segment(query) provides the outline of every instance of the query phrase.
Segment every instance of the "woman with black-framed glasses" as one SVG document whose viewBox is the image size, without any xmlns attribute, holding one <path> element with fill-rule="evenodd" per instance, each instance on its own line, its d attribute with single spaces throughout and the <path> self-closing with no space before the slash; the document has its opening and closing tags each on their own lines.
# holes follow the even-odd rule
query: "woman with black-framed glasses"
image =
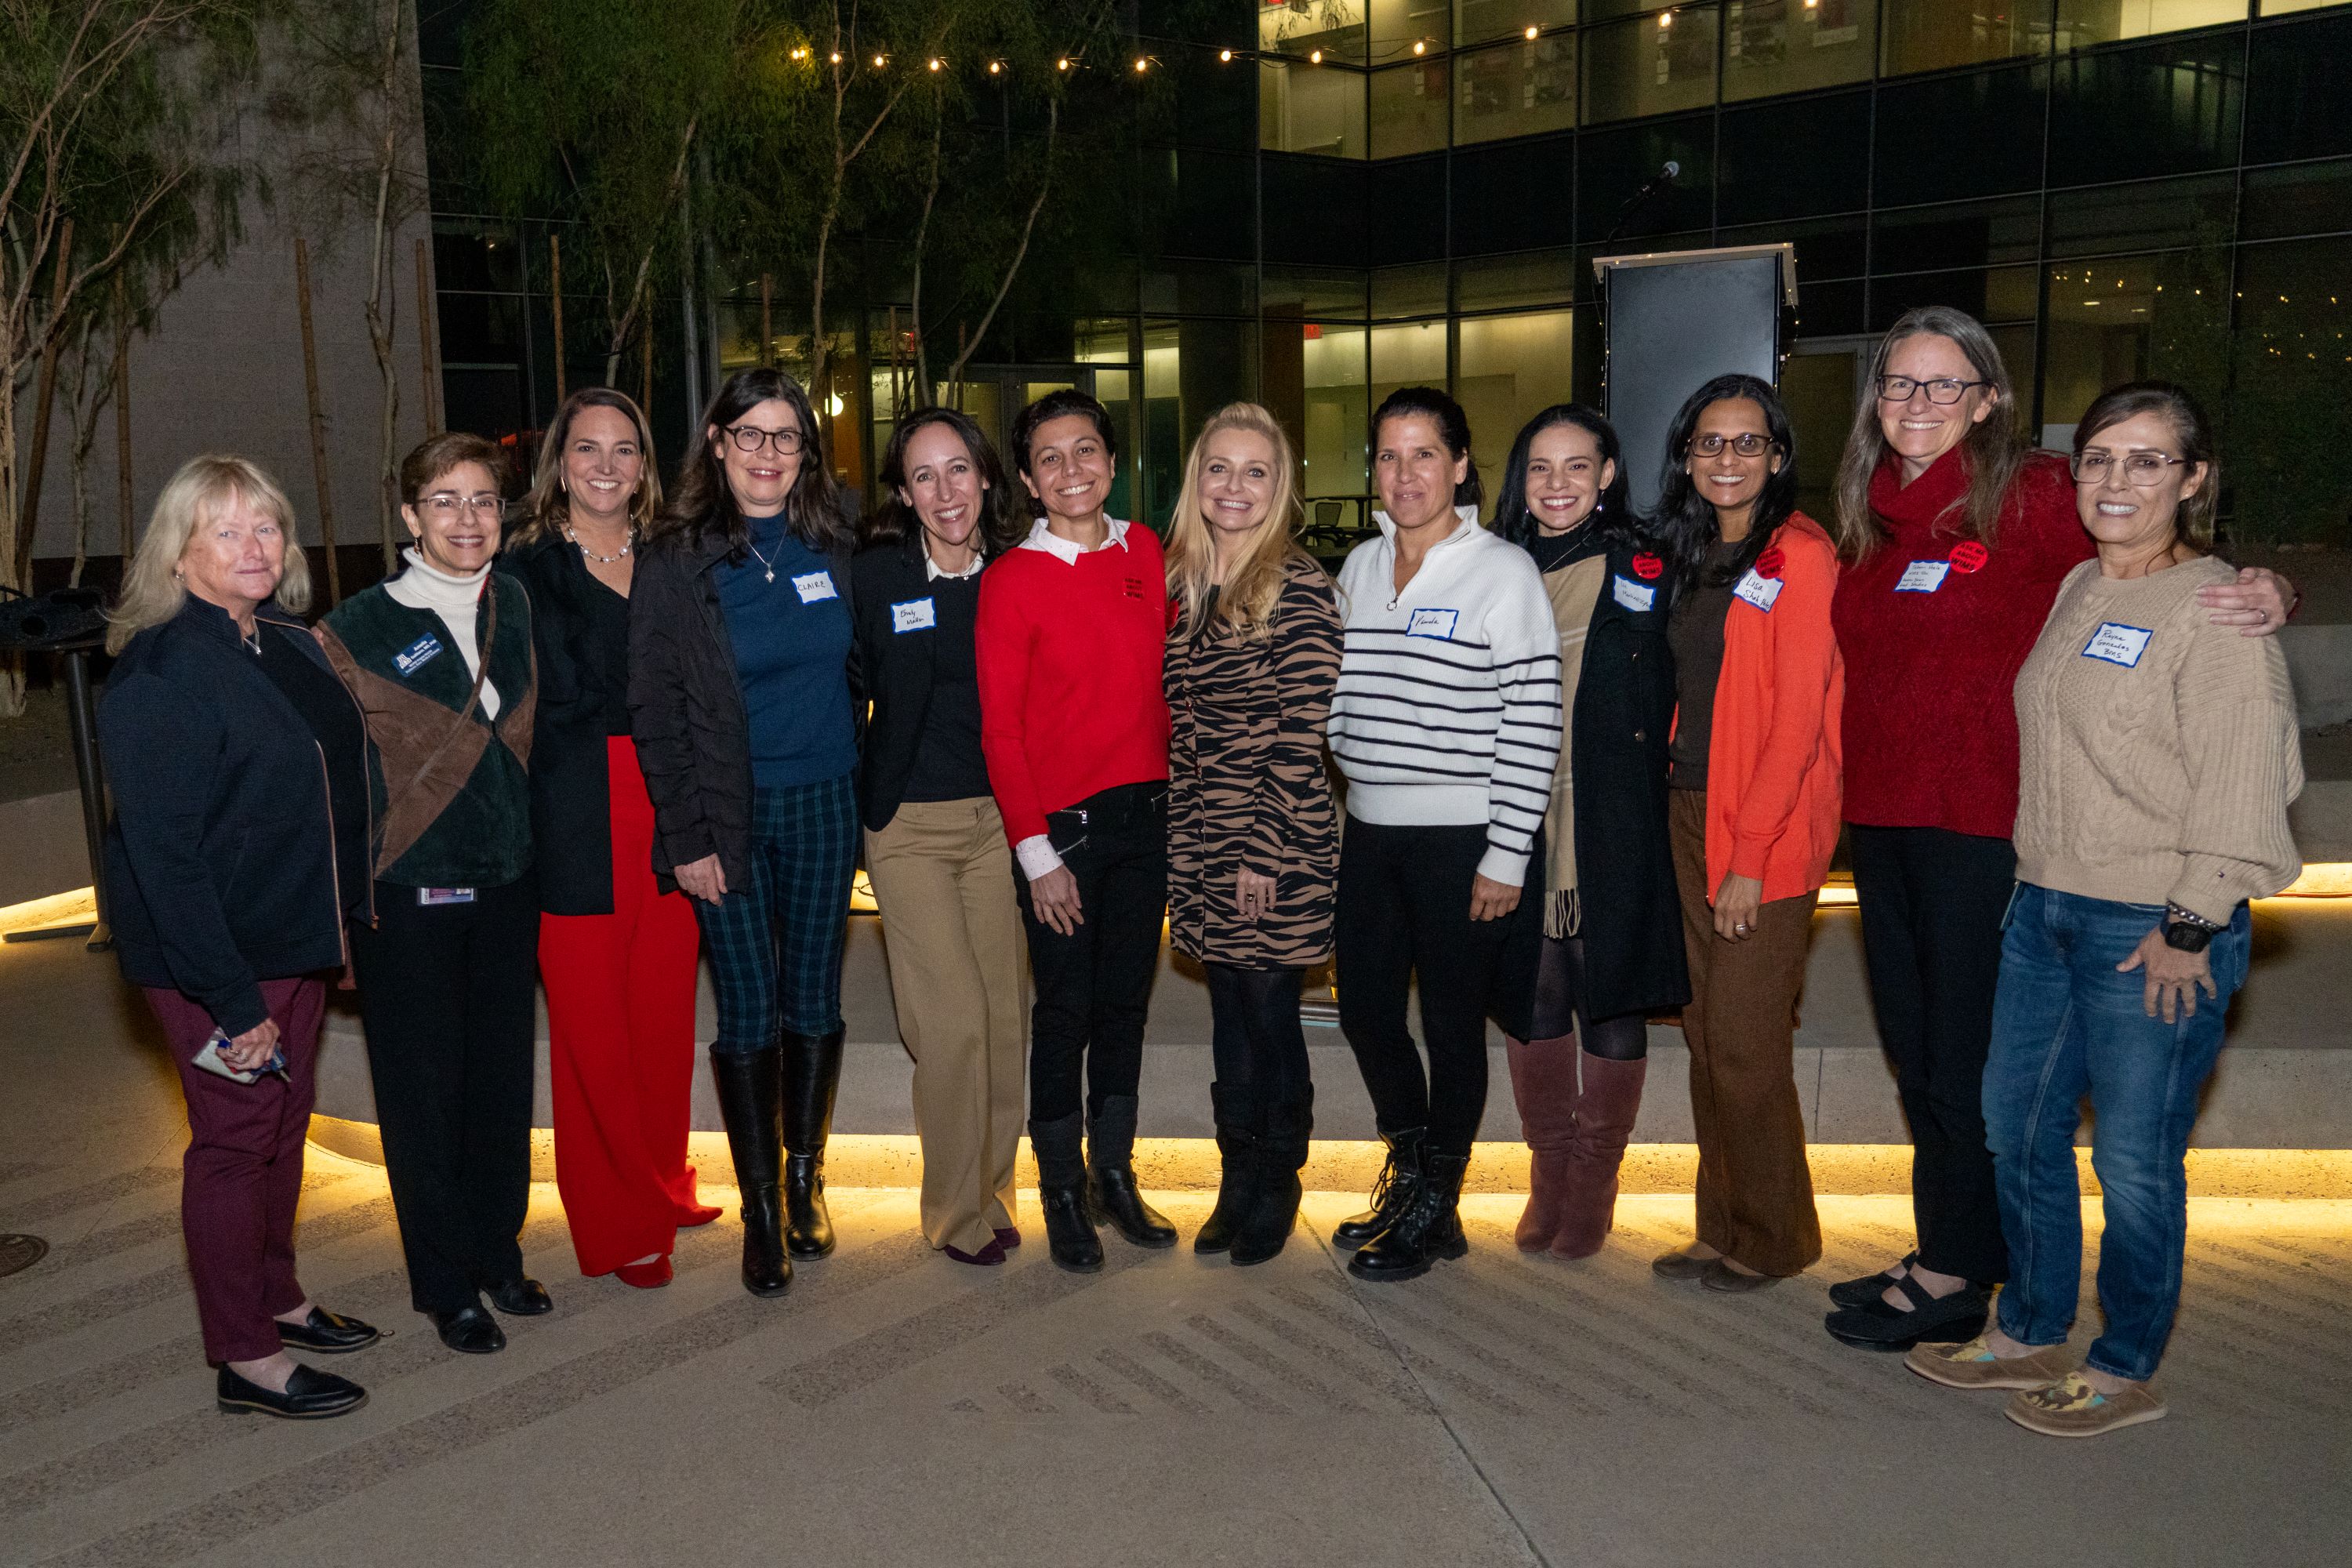
<svg viewBox="0 0 2352 1568">
<path fill-rule="evenodd" d="M 808 396 L 778 370 L 751 368 L 730 376 L 712 400 L 671 500 L 650 531 L 633 590 L 628 699 L 636 749 L 656 820 L 653 863 L 660 884 L 681 888 L 696 901 L 720 1013 L 710 1057 L 743 1204 L 743 1284 L 754 1295 L 779 1295 L 791 1284 L 791 1258 L 822 1258 L 835 1243 L 824 1196 L 823 1159 L 842 1061 L 841 962 L 859 826 L 856 789 L 860 720 L 852 694 L 851 521 L 825 460 Z"/>
<path fill-rule="evenodd" d="M 2001 934 L 2016 865 L 2011 837 L 2018 807 L 2018 733 L 2009 691 L 2066 574 L 2093 554 L 2063 458 L 2031 450 L 2016 430 L 2016 396 L 1992 334 L 1967 314 L 1939 306 L 1909 312 L 1881 341 L 1871 369 L 1875 397 L 1859 407 L 1838 477 L 1836 530 L 1846 563 L 1832 616 L 1852 679 L 1843 721 L 1846 821 L 1874 1009 L 1912 1136 L 1916 1251 L 1883 1270 L 1832 1286 L 1828 1331 L 1843 1342 L 1883 1350 L 1969 1334 L 1982 1321 L 1991 1287 L 2008 1276 L 1980 1103 Z M 2250 571 L 2199 593 L 2214 622 L 2257 636 L 2273 632 L 2289 613 L 2290 587 L 2269 572 Z"/>
</svg>

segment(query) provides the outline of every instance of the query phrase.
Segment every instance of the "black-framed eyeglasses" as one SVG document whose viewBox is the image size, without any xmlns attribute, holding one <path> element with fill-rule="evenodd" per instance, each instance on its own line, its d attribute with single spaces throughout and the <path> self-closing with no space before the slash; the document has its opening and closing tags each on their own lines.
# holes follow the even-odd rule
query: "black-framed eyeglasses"
<svg viewBox="0 0 2352 1568">
<path fill-rule="evenodd" d="M 2185 465 L 2190 460 L 2151 450 L 2137 450 L 2124 454 L 2120 459 L 2124 479 L 2132 488 L 2154 488 L 2160 483 L 2168 467 Z M 2104 484 L 2117 459 L 2113 454 L 2095 448 L 2073 455 L 2069 467 L 2077 484 Z"/>
<path fill-rule="evenodd" d="M 1923 392 L 1931 404 L 1947 405 L 1957 405 L 1969 390 L 1989 385 L 1986 380 L 1963 380 L 1948 377 L 1922 380 L 1902 375 L 1884 374 L 1877 377 L 1878 397 L 1885 402 L 1906 403 L 1917 393 Z"/>
<path fill-rule="evenodd" d="M 1752 433 L 1744 433 L 1728 438 L 1719 434 L 1711 433 L 1693 437 L 1685 448 L 1689 454 L 1703 458 L 1713 458 L 1721 455 L 1727 447 L 1739 457 L 1750 458 L 1762 456 L 1775 448 L 1776 444 L 1768 437 Z"/>
<path fill-rule="evenodd" d="M 725 427 L 725 432 L 736 448 L 747 454 L 761 450 L 763 446 L 772 446 L 779 455 L 791 456 L 802 451 L 805 443 L 803 432 L 795 428 L 772 429 L 740 424 Z"/>
</svg>

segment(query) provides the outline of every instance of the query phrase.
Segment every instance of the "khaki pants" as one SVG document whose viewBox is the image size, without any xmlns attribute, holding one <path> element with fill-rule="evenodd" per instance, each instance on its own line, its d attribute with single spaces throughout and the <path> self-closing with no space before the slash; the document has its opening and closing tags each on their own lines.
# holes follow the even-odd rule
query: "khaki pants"
<svg viewBox="0 0 2352 1568">
<path fill-rule="evenodd" d="M 915 1063 L 912 1100 L 922 1152 L 921 1226 L 930 1245 L 976 1252 L 992 1241 L 994 1228 L 1014 1224 L 1016 1153 L 1023 1128 L 1025 1030 L 1025 957 L 1012 857 L 993 800 L 980 797 L 949 802 L 903 803 L 887 826 L 866 836 L 867 868 L 879 909 L 900 1034 Z"/>
<path fill-rule="evenodd" d="M 1818 892 L 1762 903 L 1754 933 L 1737 943 L 1716 935 L 1706 881 L 1705 793 L 1676 789 L 1670 794 L 1669 822 L 1692 990 L 1682 1017 L 1690 1059 L 1690 1094 L 1700 1161 L 1696 1184 L 1696 1238 L 1749 1268 L 1775 1277 L 1798 1275 L 1820 1258 L 1822 1247 L 1809 1170 L 1801 1104 L 1793 1078 L 1793 1029 Z"/>
</svg>

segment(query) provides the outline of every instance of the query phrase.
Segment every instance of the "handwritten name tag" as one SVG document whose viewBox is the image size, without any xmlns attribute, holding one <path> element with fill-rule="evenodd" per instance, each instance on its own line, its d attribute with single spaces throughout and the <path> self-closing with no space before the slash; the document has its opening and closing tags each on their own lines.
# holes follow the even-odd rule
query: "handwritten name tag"
<svg viewBox="0 0 2352 1568">
<path fill-rule="evenodd" d="M 1612 575 L 1612 595 L 1619 605 L 1633 612 L 1647 612 L 1653 608 L 1656 592 L 1655 588 L 1632 580 L 1621 575 Z"/>
<path fill-rule="evenodd" d="M 1770 612 L 1784 585 L 1783 580 L 1762 575 L 1752 567 L 1736 584 L 1733 591 L 1736 597 L 1765 613 Z"/>
<path fill-rule="evenodd" d="M 933 598 L 927 596 L 917 600 L 892 603 L 891 609 L 895 633 L 899 634 L 933 627 L 937 623 Z"/>
<path fill-rule="evenodd" d="M 1454 637 L 1458 620 L 1458 610 L 1444 608 L 1420 608 L 1412 612 L 1407 630 L 1411 636 L 1449 639 Z"/>
<path fill-rule="evenodd" d="M 2113 622 L 2101 623 L 2082 651 L 2082 657 L 2103 660 L 2126 668 L 2135 668 L 2144 654 L 2152 637 L 2152 630 Z"/>
<path fill-rule="evenodd" d="M 793 576 L 793 583 L 802 603 L 810 604 L 837 597 L 835 587 L 828 571 L 822 570 L 813 573 Z"/>
<path fill-rule="evenodd" d="M 1939 589 L 1951 568 L 1950 563 L 1943 561 L 1914 561 L 1906 567 L 1895 586 L 1896 592 L 1934 593 Z"/>
</svg>

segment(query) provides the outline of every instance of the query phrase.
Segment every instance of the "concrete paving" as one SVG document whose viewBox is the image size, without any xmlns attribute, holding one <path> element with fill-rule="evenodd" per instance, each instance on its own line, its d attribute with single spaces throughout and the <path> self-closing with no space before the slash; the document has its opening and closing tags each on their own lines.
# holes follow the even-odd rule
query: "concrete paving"
<svg viewBox="0 0 2352 1568">
<path fill-rule="evenodd" d="M 505 1354 L 457 1357 L 411 1312 L 380 1170 L 314 1154 L 299 1237 L 306 1282 L 321 1300 L 395 1331 L 389 1341 L 335 1365 L 372 1388 L 371 1405 L 341 1422 L 297 1426 L 214 1413 L 177 1230 L 180 1100 L 138 1005 L 76 946 L 0 949 L 0 1229 L 37 1229 L 55 1250 L 0 1288 L 0 1563 L 294 1565 L 708 1563 L 1267 1564 L 2116 1563 L 2342 1563 L 2352 1447 L 2352 1203 L 2193 1200 L 2185 1308 L 2164 1374 L 2172 1418 L 2089 1444 L 2056 1444 L 2001 1420 L 1998 1397 L 1953 1394 L 1820 1333 L 1821 1283 L 1880 1264 L 1907 1244 L 1907 1205 L 1893 1198 L 1826 1199 L 1830 1256 L 1805 1279 L 1750 1297 L 1721 1298 L 1655 1280 L 1646 1258 L 1687 1234 L 1686 1197 L 1629 1197 L 1608 1250 L 1583 1265 L 1519 1257 L 1507 1243 L 1516 1196 L 1470 1199 L 1471 1258 L 1403 1287 L 1355 1284 L 1318 1238 L 1356 1196 L 1312 1194 L 1307 1229 L 1260 1269 L 1111 1244 L 1109 1267 L 1089 1279 L 1053 1269 L 1024 1195 L 1031 1241 L 1003 1270 L 964 1269 L 922 1247 L 907 1191 L 837 1192 L 842 1247 L 775 1302 L 754 1301 L 736 1284 L 732 1217 L 682 1239 L 674 1286 L 646 1294 L 576 1275 L 552 1187 L 535 1191 L 525 1251 L 558 1302 L 553 1317 L 513 1323 Z M 1164 1205 L 1189 1233 L 1207 1199 L 1180 1192 Z"/>
</svg>

